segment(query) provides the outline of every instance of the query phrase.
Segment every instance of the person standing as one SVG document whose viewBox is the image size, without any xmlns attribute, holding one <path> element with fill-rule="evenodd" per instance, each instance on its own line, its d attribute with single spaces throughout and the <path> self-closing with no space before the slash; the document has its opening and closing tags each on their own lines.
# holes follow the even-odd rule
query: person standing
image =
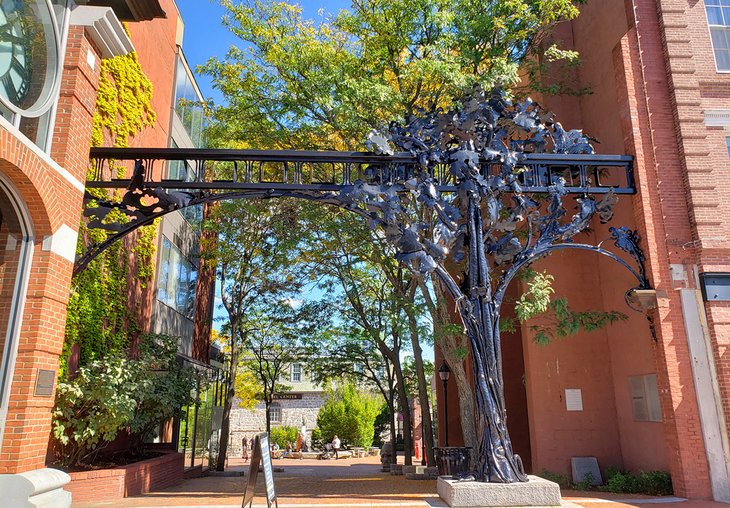
<svg viewBox="0 0 730 508">
<path fill-rule="evenodd" d="M 242 458 L 246 463 L 249 459 L 249 440 L 245 434 L 244 433 L 242 440 Z"/>
<path fill-rule="evenodd" d="M 337 435 L 335 435 L 332 441 L 332 446 L 335 452 L 335 458 L 338 459 L 339 457 L 338 453 L 341 444 L 340 440 Z"/>
</svg>

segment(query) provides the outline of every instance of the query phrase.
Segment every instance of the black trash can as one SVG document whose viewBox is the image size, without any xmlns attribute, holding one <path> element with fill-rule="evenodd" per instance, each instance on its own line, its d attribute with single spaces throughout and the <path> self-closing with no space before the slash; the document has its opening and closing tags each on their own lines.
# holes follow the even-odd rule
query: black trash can
<svg viewBox="0 0 730 508">
<path fill-rule="evenodd" d="M 436 462 L 440 476 L 447 475 L 452 475 L 466 474 L 470 472 L 471 447 L 435 447 L 434 449 Z"/>
</svg>

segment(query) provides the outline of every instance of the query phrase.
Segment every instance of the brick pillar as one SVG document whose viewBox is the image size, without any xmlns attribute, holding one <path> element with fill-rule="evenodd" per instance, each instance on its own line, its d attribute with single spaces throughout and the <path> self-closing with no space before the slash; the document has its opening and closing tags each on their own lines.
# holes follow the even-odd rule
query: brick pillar
<svg viewBox="0 0 730 508">
<path fill-rule="evenodd" d="M 88 156 L 99 75 L 100 54 L 89 41 L 82 27 L 70 27 L 51 155 L 58 164 L 36 153 L 13 132 L 0 128 L 0 147 L 11 147 L 6 151 L 0 148 L 0 169 L 16 186 L 29 210 L 33 227 L 35 245 L 11 391 L 8 417 L 0 460 L 0 474 L 22 472 L 44 467 L 51 424 L 51 411 L 56 390 L 50 395 L 36 395 L 34 389 L 39 370 L 58 371 L 59 358 L 63 348 L 67 306 L 75 247 L 75 237 L 80 221 L 84 182 L 89 163 Z"/>
<path fill-rule="evenodd" d="M 82 182 L 86 180 L 86 173 L 89 167 L 89 152 L 93 124 L 92 119 L 95 107 L 100 74 L 101 55 L 99 51 L 86 36 L 84 26 L 72 26 L 69 30 L 66 52 L 51 153 L 52 158 Z"/>
<path fill-rule="evenodd" d="M 630 21 L 631 28 L 614 49 L 614 62 L 619 105 L 627 153 L 634 155 L 638 192 L 634 205 L 636 220 L 647 257 L 648 276 L 657 290 L 659 307 L 652 312 L 655 323 L 656 337 L 654 351 L 670 468 L 675 494 L 684 497 L 711 498 L 708 466 L 694 387 L 690 356 L 679 294 L 672 286 L 669 266 L 682 252 L 679 246 L 694 239 L 689 221 L 688 204 L 683 191 L 684 176 L 673 127 L 674 123 L 660 34 L 655 3 L 651 2 L 636 2 L 635 18 Z"/>
</svg>

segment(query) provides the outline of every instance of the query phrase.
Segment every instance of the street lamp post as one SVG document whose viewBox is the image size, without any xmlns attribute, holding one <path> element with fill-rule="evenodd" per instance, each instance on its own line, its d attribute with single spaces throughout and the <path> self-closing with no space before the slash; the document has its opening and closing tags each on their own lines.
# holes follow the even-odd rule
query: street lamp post
<svg viewBox="0 0 730 508">
<path fill-rule="evenodd" d="M 448 408 L 448 404 L 447 383 L 450 376 L 450 369 L 444 359 L 442 364 L 438 370 L 439 376 L 442 381 L 443 385 L 444 401 L 444 422 L 445 442 L 445 446 L 449 447 L 448 441 L 448 437 L 449 433 L 448 428 L 448 418 L 447 414 Z"/>
</svg>

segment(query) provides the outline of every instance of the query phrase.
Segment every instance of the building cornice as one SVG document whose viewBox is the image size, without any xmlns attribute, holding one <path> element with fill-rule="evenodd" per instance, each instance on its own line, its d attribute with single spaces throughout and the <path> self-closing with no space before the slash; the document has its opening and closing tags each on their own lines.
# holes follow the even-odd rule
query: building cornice
<svg viewBox="0 0 730 508">
<path fill-rule="evenodd" d="M 99 49 L 103 58 L 110 58 L 116 56 L 125 55 L 135 50 L 134 45 L 111 7 L 79 6 L 72 11 L 70 23 L 75 26 L 84 26 L 92 39 Z"/>
</svg>

